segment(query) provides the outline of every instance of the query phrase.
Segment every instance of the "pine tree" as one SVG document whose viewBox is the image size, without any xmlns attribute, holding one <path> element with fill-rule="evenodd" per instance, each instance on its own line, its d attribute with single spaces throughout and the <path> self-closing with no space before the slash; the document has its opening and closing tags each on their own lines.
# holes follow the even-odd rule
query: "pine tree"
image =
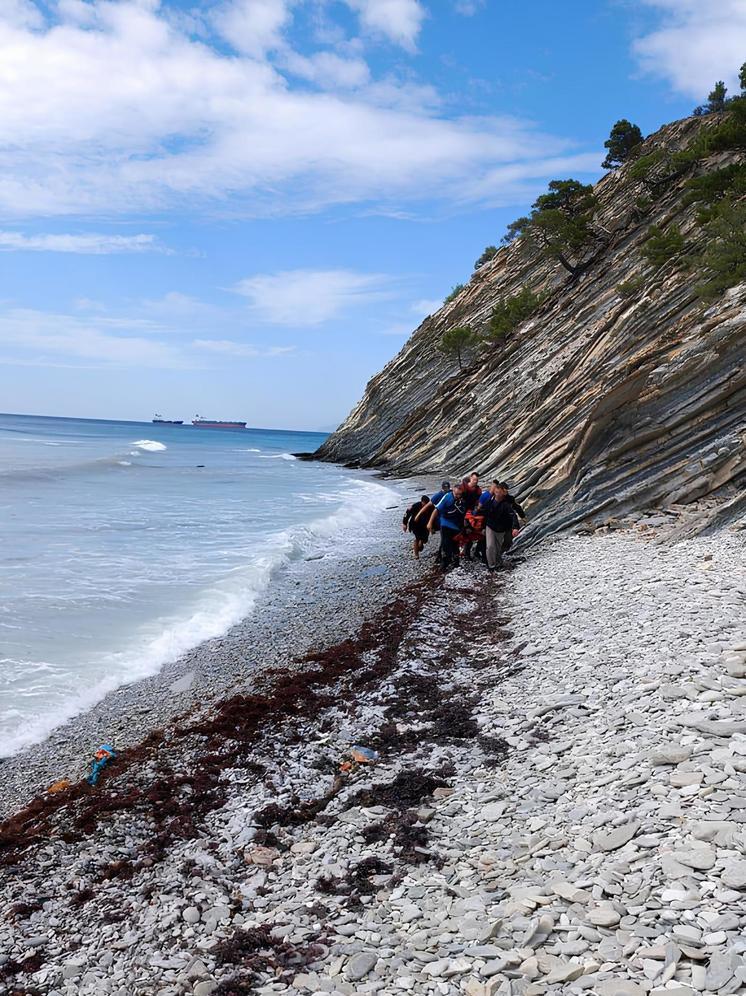
<svg viewBox="0 0 746 996">
<path fill-rule="evenodd" d="M 707 105 L 710 113 L 714 113 L 719 112 L 725 109 L 727 89 L 723 81 L 718 81 L 708 96 Z"/>
<path fill-rule="evenodd" d="M 484 250 L 480 256 L 476 261 L 474 265 L 474 270 L 478 269 L 494 258 L 498 252 L 498 248 L 493 245 L 489 245 Z"/>
<path fill-rule="evenodd" d="M 440 339 L 439 348 L 442 352 L 457 359 L 460 370 L 463 370 L 463 355 L 468 349 L 476 344 L 479 338 L 475 332 L 468 326 L 455 326 L 444 332 Z"/>
<path fill-rule="evenodd" d="M 741 91 L 743 96 L 746 96 L 746 62 L 741 66 L 739 76 L 739 80 Z"/>
<path fill-rule="evenodd" d="M 546 257 L 556 260 L 573 275 L 579 274 L 583 268 L 580 262 L 573 262 L 572 257 L 578 255 L 594 238 L 591 221 L 597 202 L 591 185 L 585 185 L 574 179 L 550 181 L 548 193 L 539 196 L 533 204 L 531 214 L 517 219 L 508 226 L 503 242 L 508 242 L 518 236 L 523 236 Z"/>
<path fill-rule="evenodd" d="M 643 142 L 643 136 L 638 126 L 625 119 L 620 119 L 612 127 L 609 138 L 604 144 L 608 152 L 602 165 L 603 169 L 613 169 L 621 165 L 628 160 L 633 152 Z"/>
<path fill-rule="evenodd" d="M 694 109 L 694 114 L 700 116 L 719 112 L 724 110 L 728 102 L 727 97 L 727 88 L 723 81 L 718 81 L 708 96 L 706 103 Z"/>
</svg>

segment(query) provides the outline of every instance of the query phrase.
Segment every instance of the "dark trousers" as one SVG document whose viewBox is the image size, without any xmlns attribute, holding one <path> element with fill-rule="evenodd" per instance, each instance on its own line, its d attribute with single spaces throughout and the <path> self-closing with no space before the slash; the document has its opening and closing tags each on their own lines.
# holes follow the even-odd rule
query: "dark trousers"
<svg viewBox="0 0 746 996">
<path fill-rule="evenodd" d="M 456 539 L 459 531 L 441 526 L 441 560 L 444 567 L 449 566 L 452 562 L 459 563 L 459 548 Z"/>
</svg>

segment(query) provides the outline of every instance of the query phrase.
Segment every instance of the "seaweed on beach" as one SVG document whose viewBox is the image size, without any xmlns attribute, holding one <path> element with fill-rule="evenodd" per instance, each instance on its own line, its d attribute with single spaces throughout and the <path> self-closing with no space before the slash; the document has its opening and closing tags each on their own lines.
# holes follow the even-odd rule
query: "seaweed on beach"
<svg viewBox="0 0 746 996">
<path fill-rule="evenodd" d="M 95 897 L 95 894 L 93 890 L 89 888 L 85 888 L 81 889 L 75 889 L 70 898 L 70 905 L 74 907 L 81 907 Z"/>
<path fill-rule="evenodd" d="M 418 864 L 430 861 L 439 866 L 443 863 L 441 857 L 429 850 L 429 834 L 426 827 L 418 823 L 416 816 L 412 811 L 402 812 L 392 812 L 383 820 L 369 825 L 362 830 L 362 837 L 366 844 L 381 842 L 390 842 L 398 859 L 408 864 Z"/>
<path fill-rule="evenodd" d="M 431 728 L 428 732 L 428 739 L 440 743 L 451 740 L 463 740 L 472 739 L 477 736 L 479 728 L 471 713 L 476 703 L 474 698 L 455 698 L 443 703 L 433 711 Z"/>
<path fill-rule="evenodd" d="M 418 770 L 407 769 L 399 772 L 391 782 L 374 785 L 357 793 L 348 800 L 346 809 L 355 806 L 369 807 L 380 806 L 401 811 L 415 807 L 426 797 L 431 796 L 435 789 L 447 785 L 442 779 Z"/>
<path fill-rule="evenodd" d="M 35 912 L 39 911 L 42 907 L 43 903 L 39 900 L 31 902 L 20 901 L 12 904 L 8 910 L 8 915 L 17 920 L 28 918 Z"/>
<path fill-rule="evenodd" d="M 497 755 L 504 757 L 509 751 L 509 745 L 505 739 L 498 737 L 492 737 L 485 735 L 480 735 L 477 741 L 479 746 L 485 754 L 492 755 Z"/>
<path fill-rule="evenodd" d="M 0 979 L 10 979 L 20 974 L 30 975 L 40 970 L 44 962 L 43 957 L 43 953 L 37 949 L 33 954 L 21 961 L 17 961 L 14 959 L 9 959 L 0 965 Z"/>
<path fill-rule="evenodd" d="M 265 973 L 272 975 L 275 981 L 287 978 L 290 973 L 295 974 L 320 956 L 324 950 L 316 939 L 300 947 L 282 938 L 274 937 L 272 933 L 273 925 L 262 925 L 248 929 L 238 929 L 229 937 L 215 945 L 211 952 L 218 966 L 232 966 L 240 969 L 239 973 L 220 982 L 215 992 L 227 996 L 233 993 L 250 993 L 259 977 Z"/>
<path fill-rule="evenodd" d="M 20 812 L 0 824 L 0 865 L 15 865 L 29 849 L 58 835 L 70 844 L 94 834 L 99 824 L 126 812 L 137 812 L 154 826 L 150 843 L 143 856 L 155 861 L 164 855 L 174 840 L 196 837 L 207 815 L 224 804 L 229 786 L 221 781 L 224 770 L 232 766 L 252 769 L 247 750 L 264 738 L 292 740 L 300 735 L 293 722 L 315 720 L 336 700 L 351 703 L 368 689 L 371 682 L 385 678 L 395 666 L 399 645 L 424 601 L 440 580 L 434 573 L 400 590 L 393 599 L 361 626 L 357 636 L 322 650 L 306 653 L 292 669 L 271 669 L 260 677 L 261 693 L 235 696 L 217 704 L 208 715 L 182 721 L 166 736 L 163 730 L 155 730 L 138 745 L 120 753 L 115 766 L 104 771 L 95 789 L 82 779 L 64 793 L 39 795 Z M 324 799 L 304 804 L 293 818 L 295 824 L 317 816 L 325 806 Z M 161 773 L 154 783 L 142 777 L 145 765 L 156 765 Z M 185 750 L 189 757 L 187 773 L 183 770 Z"/>
<path fill-rule="evenodd" d="M 345 896 L 353 898 L 363 895 L 371 895 L 377 890 L 370 879 L 376 875 L 390 875 L 393 869 L 391 865 L 376 856 L 371 856 L 361 860 L 349 870 L 346 876 L 338 877 L 323 875 L 316 880 L 316 887 L 318 891 L 330 895 Z"/>
</svg>

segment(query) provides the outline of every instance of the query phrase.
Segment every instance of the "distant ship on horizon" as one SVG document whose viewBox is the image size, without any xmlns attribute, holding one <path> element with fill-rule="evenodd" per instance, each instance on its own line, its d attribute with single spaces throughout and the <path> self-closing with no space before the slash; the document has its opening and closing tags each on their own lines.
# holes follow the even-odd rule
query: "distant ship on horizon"
<svg viewBox="0 0 746 996">
<path fill-rule="evenodd" d="M 246 429 L 247 422 L 231 421 L 225 421 L 205 419 L 204 416 L 196 415 L 191 424 L 196 427 L 219 429 Z"/>
<path fill-rule="evenodd" d="M 183 425 L 183 420 L 174 420 L 164 419 L 162 415 L 156 413 L 151 421 L 154 424 L 182 425 Z"/>
</svg>

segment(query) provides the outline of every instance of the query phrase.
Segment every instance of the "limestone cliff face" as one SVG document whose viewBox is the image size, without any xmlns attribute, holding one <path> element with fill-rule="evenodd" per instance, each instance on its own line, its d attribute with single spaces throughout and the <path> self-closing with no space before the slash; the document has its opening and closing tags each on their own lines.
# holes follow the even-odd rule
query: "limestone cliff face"
<svg viewBox="0 0 746 996">
<path fill-rule="evenodd" d="M 425 471 L 454 478 L 475 468 L 485 477 L 504 477 L 530 509 L 529 539 L 582 523 L 595 524 L 652 508 L 677 509 L 695 530 L 739 518 L 746 510 L 746 285 L 732 289 L 714 305 L 704 306 L 693 291 L 698 276 L 670 263 L 655 271 L 639 253 L 651 224 L 678 224 L 693 251 L 701 242 L 695 207 L 684 204 L 682 178 L 666 189 L 643 219 L 634 204 L 643 191 L 624 168 L 603 178 L 597 185 L 599 244 L 595 261 L 575 283 L 557 263 L 541 261 L 514 242 L 478 271 L 458 297 L 422 323 L 396 357 L 368 384 L 364 397 L 318 452 L 319 458 L 381 468 L 394 475 Z M 551 292 L 539 311 L 500 344 L 483 347 L 462 374 L 437 348 L 442 332 L 456 324 L 484 330 L 497 299 L 526 287 Z M 670 124 L 646 141 L 648 146 L 685 147 L 703 124 L 700 118 Z M 625 299 L 616 286 L 635 277 L 643 277 L 642 292 Z M 716 165 L 731 161 L 732 154 L 722 154 Z"/>
</svg>

